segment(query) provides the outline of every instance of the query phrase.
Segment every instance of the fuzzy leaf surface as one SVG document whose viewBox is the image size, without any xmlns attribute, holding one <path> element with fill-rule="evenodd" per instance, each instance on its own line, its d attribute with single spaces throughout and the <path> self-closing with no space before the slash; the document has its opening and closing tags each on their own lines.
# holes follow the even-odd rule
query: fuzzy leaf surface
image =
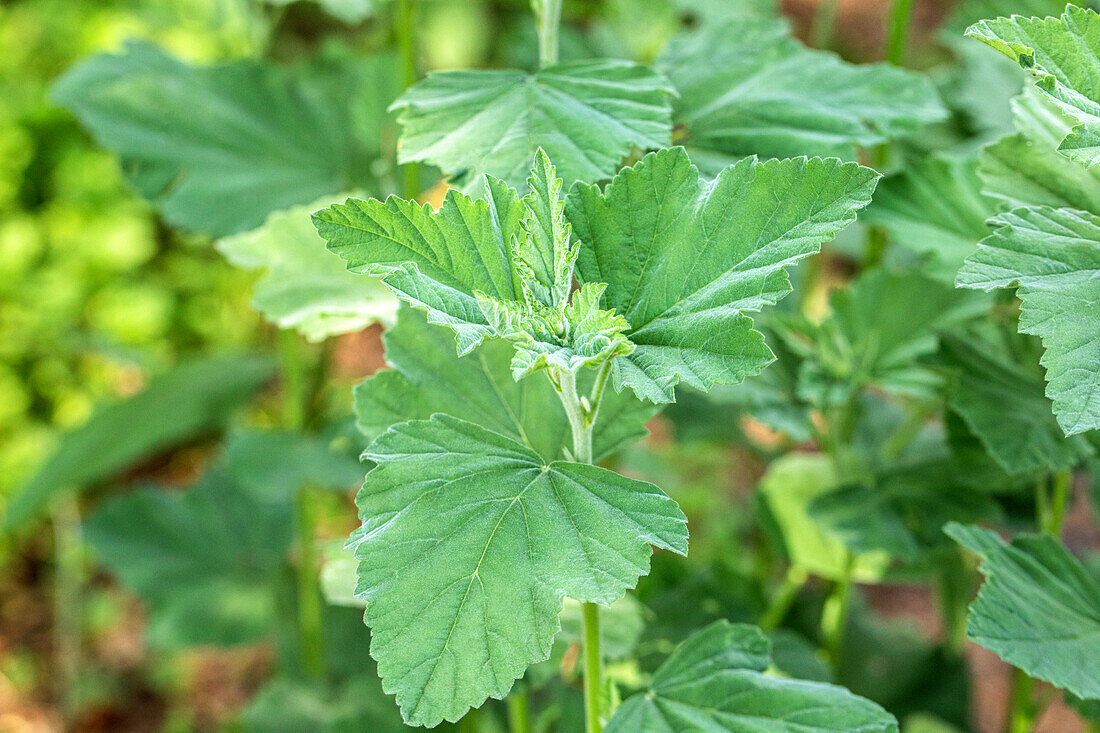
<svg viewBox="0 0 1100 733">
<path fill-rule="evenodd" d="M 692 160 L 710 175 L 742 156 L 781 157 L 804 155 L 836 156 L 852 160 L 859 146 L 870 146 L 919 129 L 922 125 L 942 119 L 947 115 L 930 81 L 918 73 L 882 64 L 852 65 L 831 52 L 807 49 L 791 36 L 787 22 L 774 18 L 745 18 L 709 25 L 673 38 L 656 63 L 672 81 L 680 95 L 673 103 L 673 123 L 684 128 Z"/>
<path fill-rule="evenodd" d="M 408 307 L 400 309 L 396 325 L 383 335 L 386 358 L 392 368 L 377 373 L 356 386 L 355 409 L 359 429 L 373 439 L 398 422 L 432 417 L 437 412 L 467 419 L 527 446 L 548 462 L 563 457 L 562 447 L 571 444 L 570 426 L 550 382 L 538 374 L 515 382 L 510 373 L 511 346 L 500 339 L 490 340 L 474 353 L 459 358 L 454 354 L 453 340 L 445 329 L 427 323 L 422 314 Z M 636 399 L 631 392 L 606 390 L 593 431 L 594 458 L 598 460 L 645 435 L 645 423 L 656 414 L 657 406 Z M 588 390 L 591 374 L 581 372 L 579 388 Z"/>
<path fill-rule="evenodd" d="M 603 60 L 562 63 L 531 74 L 517 70 L 469 70 L 432 73 L 405 92 L 392 106 L 403 129 L 398 149 L 400 163 L 422 161 L 436 165 L 462 186 L 487 173 L 518 187 L 523 185 L 538 145 L 547 151 L 568 187 L 575 181 L 596 181 L 611 177 L 632 148 L 653 149 L 670 144 L 670 98 L 674 93 L 667 79 L 647 67 L 623 61 Z"/>
<path fill-rule="evenodd" d="M 856 164 L 820 158 L 759 161 L 749 157 L 722 171 L 714 181 L 704 180 L 682 147 L 647 155 L 638 164 L 621 172 L 603 192 L 595 186 L 575 186 L 567 201 L 567 215 L 582 245 L 577 265 L 578 277 L 584 282 L 607 282 L 603 303 L 625 317 L 631 328 L 625 334 L 636 347 L 632 353 L 611 362 L 614 388 L 631 387 L 641 398 L 656 402 L 673 402 L 675 385 L 681 381 L 704 390 L 715 384 L 737 384 L 746 376 L 760 372 L 774 357 L 746 313 L 774 303 L 791 291 L 785 267 L 816 252 L 868 204 L 879 174 Z"/>
<path fill-rule="evenodd" d="M 364 525 L 350 540 L 359 561 L 357 594 L 367 602 L 365 620 L 372 630 L 372 650 L 387 692 L 394 694 L 407 722 L 429 726 L 457 718 L 489 697 L 502 698 L 529 665 L 548 657 L 564 595 L 584 602 L 612 603 L 647 572 L 652 545 L 684 554 L 687 548 L 686 519 L 674 502 L 654 486 L 593 466 L 562 461 L 546 462 L 526 445 L 463 420 L 437 413 L 433 418 L 398 424 L 374 441 L 364 456 L 376 462 L 356 500 Z"/>
<path fill-rule="evenodd" d="M 896 719 L 876 704 L 835 685 L 769 676 L 763 673 L 770 662 L 770 642 L 757 627 L 722 620 L 700 630 L 678 647 L 657 670 L 647 691 L 632 696 L 619 707 L 605 729 L 609 733 L 673 733 L 686 730 L 731 733 L 897 733 Z"/>
<path fill-rule="evenodd" d="M 54 86 L 53 97 L 78 117 L 100 144 L 118 154 L 133 185 L 159 208 L 168 222 L 221 237 L 260 226 L 269 214 L 353 187 L 378 188 L 369 166 L 380 156 L 380 129 L 387 124 L 382 110 L 392 98 L 396 75 L 394 58 L 384 57 L 350 58 L 350 54 L 322 61 L 284 67 L 261 61 L 238 61 L 211 67 L 191 66 L 148 44 L 130 43 L 121 55 L 98 55 L 68 71 Z"/>
<path fill-rule="evenodd" d="M 1009 545 L 991 530 L 951 523 L 944 530 L 956 541 L 982 558 L 981 569 L 986 579 L 968 614 L 968 637 L 1028 674 L 1084 698 L 1100 698 L 1100 584 L 1057 539 L 1049 535 L 1019 535 Z"/>
<path fill-rule="evenodd" d="M 267 319 L 281 328 L 293 328 L 312 341 L 321 341 L 331 336 L 360 330 L 375 322 L 392 322 L 398 303 L 393 294 L 377 280 L 349 272 L 340 258 L 326 250 L 325 243 L 310 221 L 310 212 L 332 199 L 324 199 L 308 206 L 301 206 L 274 213 L 258 229 L 221 239 L 216 244 L 217 249 L 234 264 L 249 269 L 261 269 L 265 272 L 254 289 L 252 306 Z"/>
<path fill-rule="evenodd" d="M 1059 151 L 1068 157 L 1090 168 L 1100 162 L 1100 15 L 1091 10 L 1069 4 L 1061 17 L 1029 18 L 1018 15 L 981 21 L 967 29 L 967 35 L 984 43 L 1016 61 L 1035 76 L 1037 87 L 1045 93 L 1074 120 L 1072 131 L 1059 143 Z"/>
<path fill-rule="evenodd" d="M 1015 287 L 1022 302 L 1019 331 L 1041 337 L 1045 351 L 1040 363 L 1047 369 L 1047 395 L 1053 402 L 1054 413 L 1067 436 L 1100 427 L 1100 217 L 1075 209 L 1037 207 L 1011 211 L 990 220 L 996 231 L 980 243 L 977 252 L 967 259 L 956 280 L 960 286 L 984 289 Z"/>
</svg>

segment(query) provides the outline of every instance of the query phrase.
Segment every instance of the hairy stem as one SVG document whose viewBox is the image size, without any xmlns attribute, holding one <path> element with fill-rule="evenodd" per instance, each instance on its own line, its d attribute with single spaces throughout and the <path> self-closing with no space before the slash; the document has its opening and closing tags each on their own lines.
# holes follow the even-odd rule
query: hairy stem
<svg viewBox="0 0 1100 733">
<path fill-rule="evenodd" d="M 600 702 L 602 683 L 602 659 L 600 647 L 599 609 L 595 603 L 582 603 L 584 648 L 584 685 L 585 725 L 586 733 L 599 733 L 602 729 Z"/>
<path fill-rule="evenodd" d="M 298 608 L 298 622 L 302 660 L 306 672 L 314 678 L 323 675 L 323 612 L 315 543 L 315 518 L 312 505 L 312 497 L 308 489 L 302 488 L 296 498 L 296 514 L 298 557 L 296 577 Z M 283 385 L 283 426 L 289 430 L 300 431 L 306 427 L 307 415 L 310 407 L 309 392 L 300 340 L 294 331 L 284 330 L 279 333 L 279 348 Z"/>
<path fill-rule="evenodd" d="M 396 33 L 401 61 L 402 81 L 402 88 L 407 89 L 417 81 L 417 53 L 415 36 L 417 0 L 399 0 L 396 16 Z M 402 194 L 405 199 L 416 199 L 420 193 L 419 165 L 415 163 L 406 163 L 402 169 Z"/>
<path fill-rule="evenodd" d="M 592 391 L 587 399 L 578 396 L 576 385 L 576 375 L 568 371 L 556 371 L 551 377 L 551 382 L 555 385 L 572 430 L 574 460 L 581 463 L 593 464 L 593 429 L 609 373 L 609 363 L 604 363 L 597 374 Z M 585 710 L 586 733 L 600 733 L 602 726 L 601 692 L 603 684 L 599 623 L 599 608 L 597 604 L 584 602 L 582 608 L 584 664 L 584 679 L 583 686 Z"/>
<path fill-rule="evenodd" d="M 536 14 L 536 19 L 538 38 L 540 69 L 557 64 L 559 60 L 559 43 L 558 39 L 562 4 L 561 0 L 532 0 L 532 7 Z"/>
</svg>

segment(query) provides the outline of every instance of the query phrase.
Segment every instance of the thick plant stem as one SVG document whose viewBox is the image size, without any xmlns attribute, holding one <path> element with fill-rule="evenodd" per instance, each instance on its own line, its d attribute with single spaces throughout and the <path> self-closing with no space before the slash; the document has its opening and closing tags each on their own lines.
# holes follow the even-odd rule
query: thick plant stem
<svg viewBox="0 0 1100 733">
<path fill-rule="evenodd" d="M 81 663 L 81 644 L 83 561 L 81 543 L 81 524 L 78 501 L 73 493 L 60 496 L 52 510 L 55 561 L 54 576 L 54 654 L 58 671 L 57 696 L 63 720 L 71 721 L 76 711 L 78 680 Z"/>
<path fill-rule="evenodd" d="M 600 733 L 602 729 L 600 702 L 602 683 L 602 662 L 600 646 L 599 607 L 593 603 L 583 603 L 582 608 L 584 647 L 584 685 L 585 725 L 586 733 Z"/>
<path fill-rule="evenodd" d="M 610 363 L 605 361 L 597 374 L 592 391 L 587 398 L 580 397 L 577 392 L 575 374 L 567 371 L 558 371 L 551 378 L 557 390 L 571 427 L 573 442 L 573 457 L 576 462 L 593 464 L 593 430 L 608 377 Z M 584 667 L 583 689 L 585 709 L 586 733 L 600 733 L 602 729 L 601 691 L 603 686 L 602 659 L 600 646 L 599 609 L 597 604 L 584 602 L 582 608 Z"/>
<path fill-rule="evenodd" d="M 889 22 L 887 41 L 887 61 L 894 66 L 904 66 L 907 49 L 907 42 L 912 6 L 912 0 L 893 0 Z"/>
<path fill-rule="evenodd" d="M 521 691 L 513 691 L 506 699 L 510 733 L 530 733 L 531 727 L 528 693 L 525 689 Z"/>
<path fill-rule="evenodd" d="M 562 4 L 561 0 L 532 0 L 532 6 L 536 14 L 539 52 L 539 66 L 543 68 L 557 64 L 559 60 L 559 43 L 558 39 Z"/>
<path fill-rule="evenodd" d="M 417 81 L 417 53 L 415 36 L 417 0 L 399 0 L 396 16 L 396 33 L 401 61 L 402 81 L 402 88 L 407 89 Z M 417 163 L 406 163 L 402 169 L 402 194 L 405 199 L 416 199 L 421 191 L 420 186 L 419 167 Z"/>
<path fill-rule="evenodd" d="M 298 562 L 296 575 L 299 631 L 302 662 L 306 673 L 316 678 L 323 674 L 323 612 L 315 545 L 315 521 L 310 492 L 303 487 L 296 498 L 296 517 L 298 548 Z M 300 431 L 305 429 L 309 407 L 309 387 L 306 377 L 301 344 L 296 332 L 284 330 L 279 333 L 279 348 L 283 385 L 283 426 L 289 430 Z"/>
</svg>

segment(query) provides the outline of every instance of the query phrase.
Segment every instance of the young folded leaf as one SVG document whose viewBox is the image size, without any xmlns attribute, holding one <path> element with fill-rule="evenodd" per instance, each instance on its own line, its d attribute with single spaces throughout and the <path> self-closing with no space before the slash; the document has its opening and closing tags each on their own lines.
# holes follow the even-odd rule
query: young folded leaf
<svg viewBox="0 0 1100 733">
<path fill-rule="evenodd" d="M 944 528 L 948 535 L 982 558 L 981 571 L 987 577 L 968 614 L 968 636 L 972 641 L 997 653 L 1001 658 L 1032 676 L 1084 698 L 1100 698 L 1100 587 L 1093 576 L 1051 535 L 1019 535 L 1009 545 L 991 530 L 951 523 Z"/>
<path fill-rule="evenodd" d="M 1100 427 L 1100 317 L 1100 217 L 1072 209 L 1056 209 L 1045 206 L 1008 212 L 990 220 L 997 230 L 979 244 L 977 252 L 967 259 L 958 276 L 957 285 L 985 290 L 1015 286 L 1022 302 L 1019 328 L 1022 332 L 1040 336 L 1045 349 L 1041 362 L 1047 369 L 1047 392 L 1059 423 L 1068 436 Z"/>
<path fill-rule="evenodd" d="M 392 368 L 379 372 L 360 383 L 355 390 L 355 408 L 359 429 L 372 440 L 396 423 L 428 418 L 437 412 L 462 417 L 527 446 L 548 462 L 564 457 L 563 446 L 570 444 L 570 427 L 550 380 L 535 378 L 516 381 L 509 375 L 513 349 L 508 343 L 498 340 L 487 342 L 476 353 L 456 358 L 453 339 L 446 329 L 428 324 L 422 314 L 409 307 L 400 308 L 396 324 L 383 335 L 386 359 Z M 593 458 L 597 461 L 645 435 L 645 423 L 657 412 L 657 406 L 637 400 L 630 392 L 605 391 L 593 430 Z M 584 371 L 578 376 L 579 388 L 590 389 L 591 377 Z"/>
<path fill-rule="evenodd" d="M 687 639 L 666 660 L 655 673 L 647 691 L 632 696 L 620 706 L 605 728 L 606 733 L 666 733 L 670 731 L 727 731 L 737 733 L 897 733 L 898 726 L 895 718 L 876 704 L 835 685 L 770 676 L 763 672 L 771 662 L 771 644 L 758 627 L 717 621 Z"/>
<path fill-rule="evenodd" d="M 374 441 L 364 455 L 379 464 L 369 473 L 357 500 L 363 525 L 349 540 L 359 561 L 357 594 L 367 602 L 365 620 L 372 630 L 372 652 L 387 692 L 395 694 L 407 723 L 432 726 L 444 720 L 454 721 L 489 697 L 502 698 L 529 664 L 548 658 L 564 596 L 587 602 L 612 603 L 647 571 L 652 545 L 684 554 L 687 549 L 686 519 L 674 502 L 654 486 L 590 465 L 561 461 L 547 462 L 524 444 L 455 417 L 439 415 L 396 425 Z"/>
<path fill-rule="evenodd" d="M 1073 130 L 1061 141 L 1058 149 L 1066 156 L 1091 168 L 1100 162 L 1100 89 L 1096 81 L 1096 69 L 1100 62 L 1100 16 L 1095 11 L 1070 4 L 1060 18 L 1028 18 L 1017 15 L 978 22 L 967 30 L 966 34 L 990 46 L 1016 61 L 1036 77 L 1036 86 L 1074 120 Z"/>
<path fill-rule="evenodd" d="M 314 213 L 314 221 L 322 235 L 354 271 L 379 275 L 403 299 L 427 312 L 429 322 L 451 326 L 457 334 L 460 355 L 469 352 L 490 335 L 512 340 L 517 348 L 512 370 L 516 379 L 552 365 L 573 372 L 630 352 L 633 348 L 624 334 L 629 325 L 613 312 L 597 308 L 603 288 L 597 284 L 570 295 L 579 244 L 570 242 L 570 225 L 564 221 L 560 179 L 545 153 L 539 148 L 528 184 L 531 193 L 522 199 L 501 180 L 486 176 L 483 199 L 473 200 L 452 188 L 438 211 L 392 197 L 385 202 L 353 200 Z"/>
<path fill-rule="evenodd" d="M 576 181 L 597 181 L 612 176 L 633 146 L 645 150 L 668 146 L 671 134 L 670 99 L 675 93 L 667 79 L 647 67 L 625 61 L 601 60 L 557 64 L 532 74 L 516 70 L 469 70 L 432 73 L 404 93 L 390 108 L 400 112 L 399 163 L 422 161 L 438 166 L 460 186 L 470 185 L 482 174 L 491 174 L 517 187 L 522 185 L 537 147 L 541 145 L 558 166 L 568 185 Z"/>
<path fill-rule="evenodd" d="M 632 352 L 611 362 L 614 388 L 631 387 L 641 398 L 656 402 L 673 402 L 675 385 L 681 381 L 704 390 L 715 384 L 734 384 L 760 371 L 775 358 L 745 313 L 775 303 L 791 290 L 785 267 L 812 254 L 855 218 L 858 211 L 868 204 L 879 176 L 874 170 L 835 159 L 807 158 L 763 161 L 748 157 L 722 171 L 714 181 L 704 180 L 682 147 L 654 152 L 618 174 L 603 192 L 596 186 L 576 186 L 567 199 L 566 214 L 582 244 L 576 273 L 583 283 L 606 282 L 605 302 L 631 324 L 624 334 L 635 346 Z"/>
<path fill-rule="evenodd" d="M 915 72 L 883 64 L 851 65 L 832 53 L 806 48 L 791 36 L 787 22 L 776 18 L 739 18 L 722 23 L 708 24 L 672 39 L 658 59 L 657 68 L 669 76 L 680 95 L 673 103 L 673 122 L 682 129 L 693 161 L 709 175 L 741 157 L 755 153 L 763 157 L 810 155 L 835 156 L 855 160 L 857 147 L 875 145 L 945 118 L 947 114 L 929 79 Z"/>
</svg>

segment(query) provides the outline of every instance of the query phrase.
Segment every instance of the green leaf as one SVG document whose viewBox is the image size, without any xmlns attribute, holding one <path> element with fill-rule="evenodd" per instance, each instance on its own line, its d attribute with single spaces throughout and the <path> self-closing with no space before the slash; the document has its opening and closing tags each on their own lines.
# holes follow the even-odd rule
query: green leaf
<svg viewBox="0 0 1100 733">
<path fill-rule="evenodd" d="M 821 408 L 847 399 L 850 392 L 872 385 L 893 394 L 932 398 L 940 384 L 939 376 L 919 361 L 920 357 L 935 353 L 942 333 L 984 313 L 987 308 L 986 300 L 918 274 L 876 269 L 866 273 L 847 289 L 836 291 L 830 299 L 830 314 L 818 324 L 801 317 L 786 319 L 776 327 L 791 348 L 805 357 L 799 373 L 799 395 Z"/>
<path fill-rule="evenodd" d="M 949 407 L 960 416 L 990 454 L 1007 473 L 1016 474 L 1072 468 L 1091 453 L 1082 439 L 1066 439 L 1051 412 L 1051 402 L 1044 395 L 1041 375 L 1027 373 L 1006 360 L 995 358 L 996 350 L 988 344 L 971 344 L 956 337 L 943 341 L 941 355 L 946 365 L 957 372 L 948 396 Z"/>
<path fill-rule="evenodd" d="M 713 182 L 702 178 L 682 147 L 647 155 L 638 164 L 621 172 L 602 193 L 596 186 L 576 186 L 567 199 L 566 214 L 582 244 L 577 273 L 582 282 L 607 282 L 604 303 L 626 318 L 631 327 L 625 334 L 636 347 L 631 354 L 611 361 L 614 389 L 629 387 L 642 398 L 655 402 L 673 402 L 675 385 L 681 381 L 704 390 L 715 384 L 735 384 L 760 371 L 775 358 L 745 313 L 773 304 L 791 290 L 784 267 L 818 251 L 822 244 L 855 219 L 856 212 L 868 203 L 879 174 L 856 164 L 821 158 L 759 161 L 749 157 L 722 171 Z"/>
<path fill-rule="evenodd" d="M 809 514 L 817 523 L 842 542 L 852 552 L 858 554 L 881 551 L 901 560 L 910 561 L 916 558 L 917 550 L 916 541 L 886 493 L 863 485 L 848 485 L 818 496 L 809 504 Z"/>
<path fill-rule="evenodd" d="M 879 183 L 873 201 L 862 218 L 866 223 L 884 225 L 896 244 L 933 260 L 926 273 L 938 280 L 953 282 L 956 272 L 974 248 L 974 244 L 990 232 L 985 221 L 996 212 L 993 202 L 981 193 L 982 183 L 977 174 L 978 158 L 932 156 Z"/>
<path fill-rule="evenodd" d="M 1039 207 L 1008 212 L 990 220 L 997 230 L 983 241 L 958 273 L 958 285 L 986 290 L 1015 286 L 1022 303 L 1019 331 L 1040 336 L 1045 350 L 1041 362 L 1047 371 L 1047 395 L 1053 402 L 1053 410 L 1067 436 L 1100 427 L 1100 236 L 1100 217 L 1079 210 Z"/>
<path fill-rule="evenodd" d="M 619 707 L 605 729 L 608 733 L 659 733 L 692 730 L 739 733 L 824 733 L 828 732 L 863 733 L 897 733 L 899 727 L 892 716 L 876 704 L 831 684 L 780 678 L 762 674 L 770 662 L 770 643 L 758 628 L 720 620 L 703 629 L 679 646 L 655 673 L 647 691 L 631 697 Z"/>
<path fill-rule="evenodd" d="M 235 435 L 217 464 L 194 486 L 182 492 L 148 487 L 106 500 L 85 523 L 85 537 L 96 556 L 147 604 L 151 611 L 148 633 L 152 643 L 168 649 L 209 643 L 225 645 L 251 642 L 275 633 L 281 605 L 276 592 L 294 532 L 294 494 L 305 485 L 347 489 L 363 476 L 354 458 L 332 453 L 324 442 L 303 435 L 283 432 L 249 432 Z"/>
<path fill-rule="evenodd" d="M 670 97 L 675 94 L 667 79 L 647 67 L 623 61 L 603 60 L 562 63 L 531 74 L 516 70 L 469 70 L 432 73 L 405 92 L 390 108 L 400 111 L 399 163 L 422 161 L 436 165 L 463 187 L 487 172 L 517 187 L 523 185 L 538 145 L 545 149 L 568 184 L 601 180 L 612 176 L 634 146 L 645 150 L 668 146 L 671 136 Z"/>
<path fill-rule="evenodd" d="M 986 579 L 968 614 L 968 636 L 974 642 L 998 654 L 1001 658 L 1032 676 L 1084 698 L 1100 698 L 1100 585 L 1057 539 L 1049 535 L 1019 535 L 1009 545 L 991 530 L 951 523 L 944 530 L 956 541 L 982 558 L 981 570 Z"/>
<path fill-rule="evenodd" d="M 64 491 L 79 491 L 105 481 L 148 456 L 188 442 L 221 426 L 273 376 L 273 362 L 264 356 L 216 355 L 203 357 L 181 364 L 152 380 L 146 389 L 133 397 L 99 408 L 85 424 L 64 436 L 58 450 L 11 499 L 0 527 L 5 532 L 34 517 L 47 506 L 54 496 Z"/>
<path fill-rule="evenodd" d="M 982 149 L 978 172 L 983 184 L 983 192 L 1002 203 L 1003 208 L 1043 205 L 1100 211 L 1100 169 L 1088 169 L 1058 153 L 1057 145 L 1070 131 L 1069 121 L 1056 106 L 1030 87 L 1012 101 L 1012 108 L 1018 132 Z"/>
<path fill-rule="evenodd" d="M 283 67 L 260 61 L 238 61 L 211 67 L 192 67 L 147 44 L 130 43 L 121 55 L 98 55 L 67 72 L 53 88 L 53 98 L 76 115 L 101 145 L 119 154 L 134 186 L 174 224 L 219 236 L 256 228 L 269 213 L 352 188 L 378 188 L 370 167 L 380 156 L 380 130 L 387 124 L 382 110 L 393 97 L 396 78 L 395 59 L 386 55 L 352 59 L 349 52 L 335 58 Z"/>
<path fill-rule="evenodd" d="M 270 321 L 281 328 L 294 328 L 311 341 L 321 341 L 331 336 L 360 330 L 375 322 L 392 322 L 398 304 L 390 291 L 377 281 L 349 272 L 340 258 L 325 250 L 325 243 L 310 221 L 310 212 L 333 199 L 326 198 L 307 206 L 300 206 L 271 214 L 263 225 L 255 230 L 219 240 L 216 244 L 217 249 L 234 264 L 244 268 L 265 270 L 253 293 L 253 306 Z"/>
<path fill-rule="evenodd" d="M 370 376 L 355 388 L 355 409 L 360 430 L 373 439 L 398 422 L 428 418 L 437 413 L 460 416 L 526 445 L 548 462 L 563 457 L 562 447 L 571 443 L 570 426 L 550 381 L 538 375 L 515 381 L 510 374 L 511 346 L 500 340 L 489 341 L 473 354 L 456 358 L 452 340 L 445 329 L 429 325 L 421 314 L 408 307 L 400 309 L 397 324 L 383 335 L 387 362 L 394 368 Z M 597 461 L 645 435 L 645 423 L 656 414 L 658 408 L 635 398 L 631 392 L 616 393 L 609 389 L 605 392 L 593 431 L 594 457 Z M 579 389 L 590 389 L 591 376 L 581 372 Z"/>
<path fill-rule="evenodd" d="M 672 39 L 657 61 L 658 69 L 668 75 L 681 96 L 674 102 L 673 122 L 683 128 L 692 160 L 710 175 L 737 158 L 752 154 L 768 157 L 819 155 L 856 159 L 856 147 L 873 145 L 914 132 L 927 123 L 943 120 L 947 115 L 930 81 L 918 73 L 882 64 L 852 65 L 830 52 L 807 49 L 791 36 L 786 21 L 772 18 L 745 18 L 718 24 L 708 24 Z"/>
<path fill-rule="evenodd" d="M 515 190 L 493 177 L 484 183 L 482 198 L 474 199 L 453 188 L 448 191 L 439 209 L 390 196 L 386 201 L 350 199 L 344 204 L 336 204 L 313 213 L 313 222 L 331 250 L 347 261 L 350 271 L 379 276 L 400 298 L 427 312 L 429 322 L 450 326 L 455 331 L 460 355 L 469 352 L 495 333 L 479 306 L 475 291 L 501 301 L 519 301 L 522 297 L 514 280 L 511 258 L 512 242 L 525 236 L 520 221 L 527 211 Z"/>
<path fill-rule="evenodd" d="M 1036 87 L 1048 95 L 1074 122 L 1072 130 L 1059 144 L 1059 152 L 1091 168 L 1100 161 L 1100 81 L 1095 70 L 1100 62 L 1100 16 L 1091 10 L 1069 4 L 1060 18 L 1028 18 L 1018 15 L 979 22 L 967 29 L 967 35 L 984 43 L 1013 59 L 1036 77 Z"/>
<path fill-rule="evenodd" d="M 356 501 L 364 524 L 349 540 L 360 562 L 357 594 L 367 601 L 365 620 L 372 630 L 372 647 L 386 691 L 395 695 L 407 722 L 429 726 L 457 719 L 490 696 L 501 699 L 529 665 L 548 657 L 564 596 L 607 605 L 617 599 L 647 571 L 652 545 L 684 554 L 687 548 L 686 520 L 674 502 L 653 486 L 598 467 L 561 461 L 546 462 L 526 445 L 463 420 L 441 414 L 397 425 L 375 440 L 364 455 L 380 465 L 370 472 Z"/>
<path fill-rule="evenodd" d="M 827 579 L 838 580 L 848 573 L 849 551 L 837 535 L 813 518 L 810 509 L 815 500 L 830 493 L 837 485 L 835 466 L 830 458 L 821 454 L 791 453 L 772 462 L 760 483 L 759 492 L 780 530 L 791 563 Z M 876 551 L 858 555 L 852 570 L 856 578 L 866 582 L 879 581 L 891 558 L 884 552 Z"/>
</svg>

